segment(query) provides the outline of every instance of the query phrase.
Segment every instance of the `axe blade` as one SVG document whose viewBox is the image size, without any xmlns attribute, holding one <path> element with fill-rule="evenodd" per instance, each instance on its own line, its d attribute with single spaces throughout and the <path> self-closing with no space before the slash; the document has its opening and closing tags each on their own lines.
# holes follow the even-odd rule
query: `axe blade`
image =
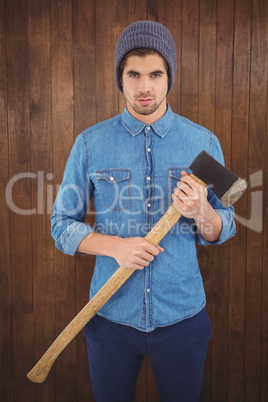
<svg viewBox="0 0 268 402">
<path fill-rule="evenodd" d="M 225 208 L 230 206 L 240 198 L 246 189 L 248 184 L 245 180 L 240 178 L 236 175 L 230 171 L 217 161 L 209 154 L 203 150 L 194 160 L 189 167 L 195 175 L 209 186 L 220 200 Z"/>
</svg>

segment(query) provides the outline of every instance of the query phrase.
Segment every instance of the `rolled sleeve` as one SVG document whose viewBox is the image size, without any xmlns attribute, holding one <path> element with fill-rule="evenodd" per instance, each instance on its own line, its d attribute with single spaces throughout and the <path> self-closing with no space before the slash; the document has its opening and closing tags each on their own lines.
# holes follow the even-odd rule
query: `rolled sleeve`
<svg viewBox="0 0 268 402">
<path fill-rule="evenodd" d="M 66 254 L 73 255 L 75 254 L 79 245 L 84 238 L 91 233 L 94 232 L 93 228 L 89 225 L 82 222 L 74 222 L 68 226 L 56 241 L 55 244 L 57 248 L 61 251 Z"/>
<path fill-rule="evenodd" d="M 234 220 L 234 209 L 232 206 L 226 209 L 215 209 L 216 211 L 220 216 L 222 220 L 222 229 L 219 237 L 218 240 L 214 241 L 215 242 L 210 242 L 206 240 L 198 233 L 197 232 L 196 239 L 197 243 L 203 246 L 214 244 L 212 245 L 220 245 L 234 236 L 236 232 L 236 226 Z"/>
<path fill-rule="evenodd" d="M 61 251 L 66 254 L 73 255 L 75 254 L 80 243 L 87 235 L 94 231 L 93 227 L 84 222 L 85 217 L 93 191 L 92 185 L 87 171 L 88 159 L 88 155 L 86 151 L 82 136 L 78 136 L 68 159 L 64 173 L 63 180 L 56 198 L 53 208 L 53 213 L 51 217 L 51 232 L 55 242 L 55 246 Z"/>
</svg>

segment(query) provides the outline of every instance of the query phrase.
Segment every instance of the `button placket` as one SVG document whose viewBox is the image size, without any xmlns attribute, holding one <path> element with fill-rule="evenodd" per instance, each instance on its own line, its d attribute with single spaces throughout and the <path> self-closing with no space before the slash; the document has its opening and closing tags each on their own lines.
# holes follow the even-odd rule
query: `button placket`
<svg viewBox="0 0 268 402">
<path fill-rule="evenodd" d="M 145 130 L 145 154 L 146 166 L 145 187 L 146 190 L 144 194 L 146 202 L 145 215 L 146 225 L 150 231 L 152 222 L 151 223 L 152 197 L 153 174 L 152 155 L 152 141 L 153 131 L 150 126 L 147 126 Z M 146 269 L 145 281 L 144 285 L 145 301 L 146 310 L 145 315 L 146 329 L 149 329 L 151 326 L 151 298 L 150 294 L 151 272 L 150 264 Z"/>
</svg>

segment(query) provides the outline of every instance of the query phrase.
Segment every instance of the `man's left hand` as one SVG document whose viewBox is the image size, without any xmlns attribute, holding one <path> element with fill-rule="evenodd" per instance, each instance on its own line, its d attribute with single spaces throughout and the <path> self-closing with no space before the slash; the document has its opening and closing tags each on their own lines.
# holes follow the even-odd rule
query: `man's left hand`
<svg viewBox="0 0 268 402">
<path fill-rule="evenodd" d="M 173 194 L 172 195 L 173 200 L 183 216 L 197 220 L 203 219 L 205 217 L 206 213 L 210 206 L 207 199 L 207 195 L 208 193 L 206 187 L 201 185 L 191 178 L 189 174 L 183 171 L 181 181 L 178 182 Z"/>
</svg>

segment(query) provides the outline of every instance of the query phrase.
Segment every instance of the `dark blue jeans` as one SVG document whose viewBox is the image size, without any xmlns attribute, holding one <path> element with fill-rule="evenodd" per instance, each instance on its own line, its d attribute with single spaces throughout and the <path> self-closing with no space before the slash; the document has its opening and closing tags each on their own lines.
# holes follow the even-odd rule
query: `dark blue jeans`
<svg viewBox="0 0 268 402">
<path fill-rule="evenodd" d="M 204 308 L 200 313 L 191 318 L 167 327 L 157 328 L 153 331 L 148 333 L 142 332 L 130 327 L 114 323 L 97 315 L 86 325 L 84 332 L 87 340 L 87 345 L 91 382 L 96 402 L 130 402 L 134 400 L 136 383 L 138 375 L 144 356 L 148 352 L 157 384 L 160 402 L 197 402 L 199 397 L 203 379 L 203 372 L 208 342 L 212 334 L 210 321 Z"/>
</svg>

